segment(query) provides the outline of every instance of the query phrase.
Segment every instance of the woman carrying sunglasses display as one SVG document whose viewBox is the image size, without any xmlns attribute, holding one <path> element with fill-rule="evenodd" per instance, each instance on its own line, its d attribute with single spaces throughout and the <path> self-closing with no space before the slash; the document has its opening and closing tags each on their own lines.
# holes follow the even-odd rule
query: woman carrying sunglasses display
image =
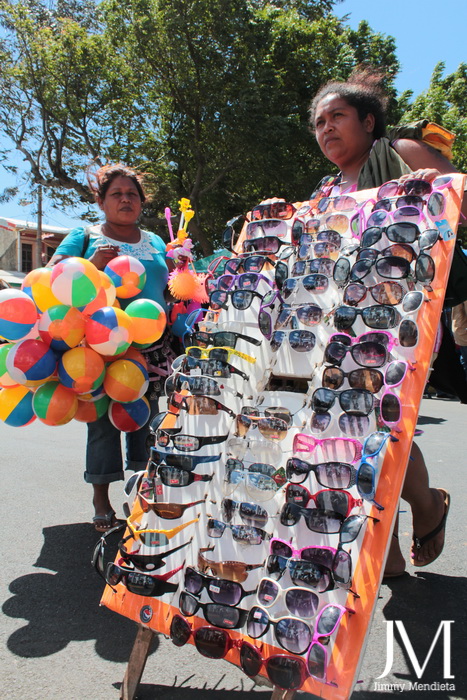
<svg viewBox="0 0 467 700">
<path fill-rule="evenodd" d="M 449 160 L 419 140 L 403 138 L 390 142 L 385 136 L 385 113 L 386 97 L 381 87 L 384 75 L 372 69 L 356 69 L 347 82 L 329 82 L 317 92 L 310 109 L 310 120 L 319 146 L 326 157 L 339 168 L 340 172 L 335 178 L 327 178 L 321 191 L 324 197 L 336 197 L 356 191 L 379 186 L 378 201 L 374 214 L 381 212 L 389 232 L 388 244 L 394 241 L 413 242 L 417 255 L 417 231 L 435 227 L 432 222 L 442 211 L 442 198 L 436 198 L 429 210 L 425 201 L 434 191 L 442 193 L 448 182 L 442 175 L 456 170 Z M 419 448 L 413 444 L 402 495 L 412 507 L 414 536 L 411 555 L 413 565 L 426 567 L 440 555 L 444 545 L 444 526 L 449 507 L 449 495 L 441 489 L 430 488 L 427 469 Z M 391 539 L 391 546 L 385 570 L 385 576 L 400 576 L 405 570 L 405 562 L 399 547 L 397 535 Z M 403 208 L 413 209 L 416 216 L 402 217 Z M 467 215 L 467 203 L 464 197 L 463 210 Z M 401 225 L 398 219 L 410 222 Z M 385 181 L 391 181 L 382 188 Z M 395 197 L 394 202 L 386 200 Z M 402 215 L 394 216 L 395 211 Z"/>
</svg>

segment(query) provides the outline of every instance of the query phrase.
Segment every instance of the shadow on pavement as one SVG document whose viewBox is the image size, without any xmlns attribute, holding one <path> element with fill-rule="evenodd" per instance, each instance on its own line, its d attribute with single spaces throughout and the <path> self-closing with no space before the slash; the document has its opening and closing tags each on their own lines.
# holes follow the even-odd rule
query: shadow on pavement
<svg viewBox="0 0 467 700">
<path fill-rule="evenodd" d="M 14 595 L 4 603 L 2 610 L 7 616 L 28 620 L 27 624 L 11 634 L 7 643 L 9 650 L 20 657 L 35 658 L 51 655 L 60 651 L 73 641 L 95 640 L 96 652 L 104 659 L 116 662 L 126 662 L 130 655 L 137 629 L 134 622 L 99 605 L 103 589 L 103 582 L 91 566 L 92 552 L 99 535 L 86 523 L 48 527 L 43 530 L 44 544 L 35 566 L 55 573 L 40 572 L 27 574 L 12 581 L 8 589 Z M 109 546 L 105 559 L 114 557 L 120 533 L 109 537 Z M 157 650 L 159 640 L 155 638 L 151 653 Z"/>
<path fill-rule="evenodd" d="M 226 682 L 222 676 L 218 684 L 221 687 L 211 689 L 207 688 L 177 686 L 166 686 L 141 683 L 138 689 L 137 696 L 137 700 L 179 700 L 216 700 L 252 700 L 255 698 L 266 698 L 270 700 L 272 691 L 271 688 L 265 688 L 263 693 L 253 692 L 240 687 L 229 690 L 222 688 L 222 683 Z M 302 694 L 300 696 L 307 700 L 311 700 L 315 697 L 308 694 Z M 180 682 L 183 684 L 190 682 L 191 676 Z M 120 684 L 114 686 L 120 688 Z"/>
<path fill-rule="evenodd" d="M 402 620 L 420 667 L 422 667 L 433 643 L 441 621 L 451 621 L 450 673 L 456 677 L 452 679 L 444 679 L 444 653 L 450 655 L 442 633 L 437 640 L 422 677 L 418 679 L 415 673 L 405 646 L 396 628 L 395 635 L 395 642 L 403 651 L 405 663 L 411 673 L 399 673 L 393 668 L 392 679 L 381 679 L 381 683 L 388 682 L 406 683 L 407 688 L 403 693 L 403 699 L 432 700 L 436 697 L 467 698 L 467 669 L 465 663 L 465 631 L 467 623 L 467 613 L 465 605 L 466 578 L 441 575 L 421 570 L 412 575 L 385 581 L 394 593 L 382 611 L 386 620 Z M 456 691 L 438 690 L 409 690 L 409 685 L 416 682 L 421 684 L 450 683 L 455 685 Z M 358 692 L 358 700 L 363 700 L 378 697 L 375 693 Z"/>
<path fill-rule="evenodd" d="M 437 424 L 435 425 L 437 425 L 445 423 L 447 419 L 429 416 L 418 415 L 417 425 Z"/>
</svg>

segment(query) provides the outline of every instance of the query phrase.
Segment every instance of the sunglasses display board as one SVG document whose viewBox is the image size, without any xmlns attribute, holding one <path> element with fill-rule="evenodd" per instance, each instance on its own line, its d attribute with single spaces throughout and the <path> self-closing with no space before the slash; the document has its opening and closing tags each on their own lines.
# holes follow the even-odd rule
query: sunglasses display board
<svg viewBox="0 0 467 700">
<path fill-rule="evenodd" d="M 236 253 L 207 284 L 211 307 L 185 337 L 185 354 L 176 359 L 166 385 L 167 409 L 152 421 L 153 446 L 146 471 L 133 475 L 126 484 L 128 519 L 115 562 L 105 562 L 105 534 L 95 547 L 94 564 L 107 583 L 101 604 L 171 639 L 176 648 L 192 643 L 204 657 L 235 663 L 250 679 L 262 674 L 274 687 L 287 691 L 301 690 L 336 700 L 349 698 L 357 680 L 381 580 L 444 299 L 464 185 L 463 175 L 452 175 L 432 182 L 387 183 L 381 188 L 339 197 L 325 197 L 319 191 L 312 201 L 294 205 L 276 201 L 255 206 L 235 243 Z M 233 219 L 226 235 L 235 235 Z"/>
</svg>

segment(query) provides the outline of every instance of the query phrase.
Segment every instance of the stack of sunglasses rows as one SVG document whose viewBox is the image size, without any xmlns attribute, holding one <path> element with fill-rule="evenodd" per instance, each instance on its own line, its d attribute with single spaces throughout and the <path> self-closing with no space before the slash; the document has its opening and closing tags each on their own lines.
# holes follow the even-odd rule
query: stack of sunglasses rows
<svg viewBox="0 0 467 700">
<path fill-rule="evenodd" d="M 126 537 L 120 542 L 117 563 L 104 564 L 105 535 L 96 548 L 94 563 L 111 587 L 126 586 L 130 592 L 148 599 L 150 604 L 169 603 L 167 628 L 176 647 L 192 641 L 202 656 L 234 660 L 250 678 L 262 672 L 280 689 L 298 689 L 309 679 L 337 686 L 340 681 L 331 660 L 339 627 L 352 637 L 353 603 L 360 595 L 351 582 L 356 568 L 365 566 L 360 555 L 364 537 L 372 537 L 388 503 L 376 496 L 388 444 L 413 437 L 404 432 L 404 407 L 400 392 L 416 370 L 419 314 L 423 314 L 436 281 L 435 248 L 443 245 L 445 194 L 450 178 L 442 178 L 430 185 L 425 182 L 385 183 L 375 198 L 356 201 L 353 197 L 319 198 L 298 208 L 284 201 L 255 206 L 245 227 L 240 253 L 226 261 L 221 274 L 207 282 L 211 309 L 185 335 L 185 354 L 176 359 L 166 384 L 167 408 L 152 421 L 153 444 L 147 470 L 134 475 L 126 485 L 129 514 Z M 235 235 L 233 220 L 228 226 L 223 240 Z"/>
</svg>

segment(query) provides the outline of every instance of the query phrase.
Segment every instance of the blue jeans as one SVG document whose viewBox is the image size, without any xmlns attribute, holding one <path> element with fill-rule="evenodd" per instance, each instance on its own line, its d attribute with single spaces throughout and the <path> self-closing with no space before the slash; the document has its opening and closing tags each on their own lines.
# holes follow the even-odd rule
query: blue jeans
<svg viewBox="0 0 467 700">
<path fill-rule="evenodd" d="M 116 429 L 106 414 L 98 420 L 88 424 L 86 455 L 86 469 L 84 473 L 84 478 L 87 483 L 98 484 L 105 484 L 124 479 L 123 463 L 121 445 L 121 431 Z M 145 468 L 148 460 L 148 452 L 146 446 L 146 440 L 149 434 L 149 425 L 151 418 L 158 412 L 158 399 L 149 401 L 151 410 L 148 422 L 139 430 L 125 434 L 126 448 L 126 469 L 137 471 Z"/>
</svg>

